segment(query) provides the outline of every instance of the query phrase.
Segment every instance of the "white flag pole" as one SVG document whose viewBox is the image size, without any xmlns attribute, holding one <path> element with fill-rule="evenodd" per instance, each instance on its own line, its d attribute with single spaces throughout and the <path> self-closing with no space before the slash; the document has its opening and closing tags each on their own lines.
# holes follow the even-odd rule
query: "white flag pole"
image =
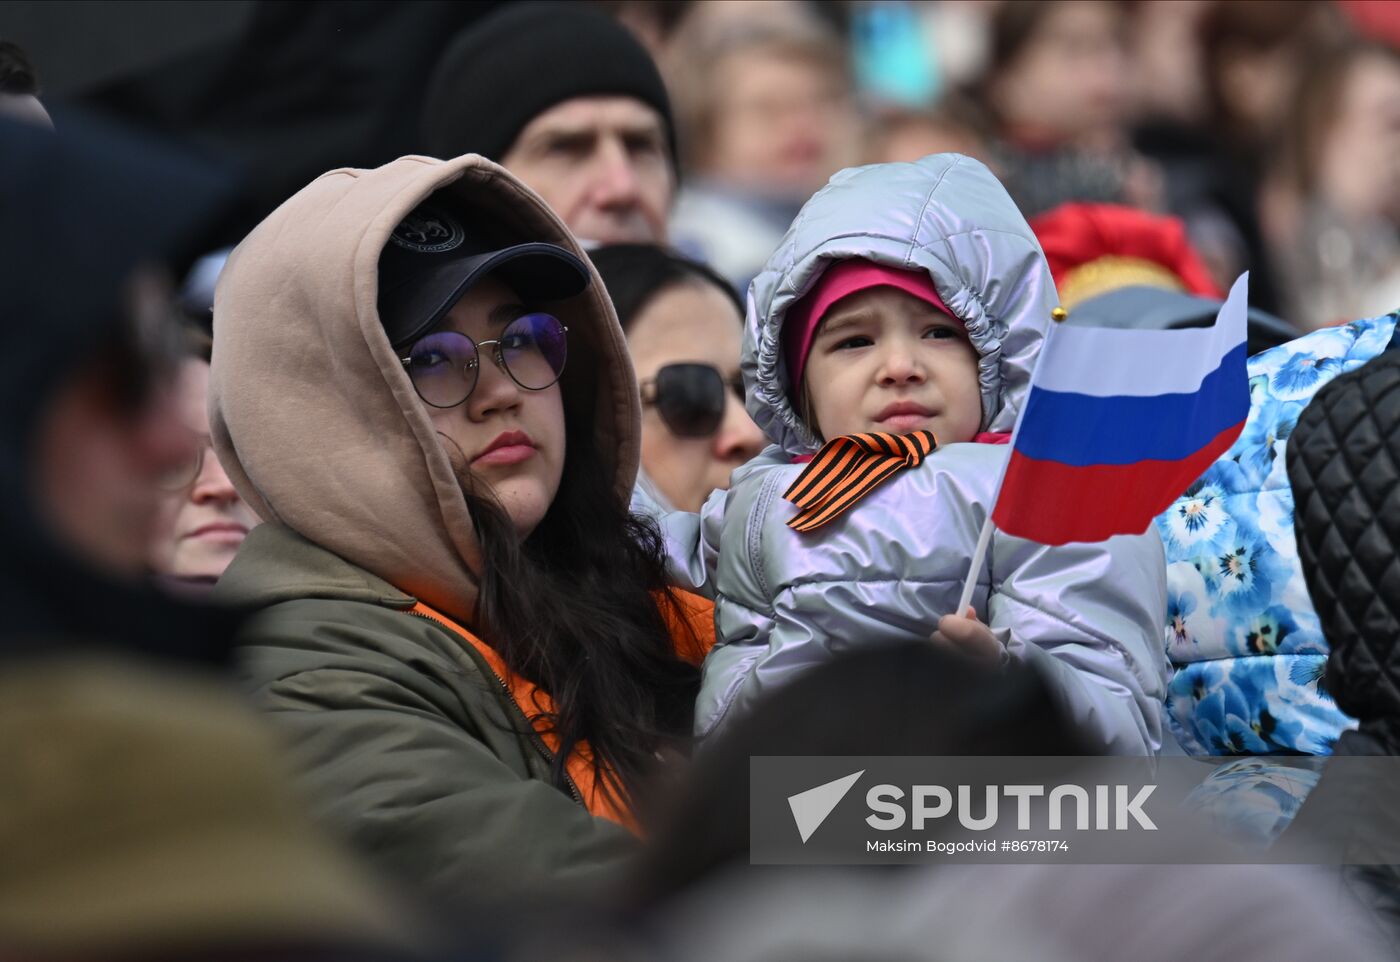
<svg viewBox="0 0 1400 962">
<path fill-rule="evenodd" d="M 978 575 L 981 570 L 994 526 L 990 509 L 981 529 L 974 553 L 972 557 L 968 573 L 958 605 L 954 613 L 962 616 L 969 606 L 978 581 Z"/>
<path fill-rule="evenodd" d="M 970 605 L 986 555 L 994 528 L 992 516 L 1000 494 L 1011 458 L 1009 453 L 1000 472 L 972 558 L 957 609 L 954 613 L 962 615 Z M 1035 382 L 1035 375 L 1048 350 L 1053 330 L 1068 314 L 1062 307 L 1057 307 L 1050 313 L 1054 322 L 1046 331 L 1044 342 L 1037 356 L 1026 391 L 1026 401 L 1029 400 L 1031 387 Z M 1008 447 L 1013 452 L 1025 410 L 1024 402 L 1016 420 Z"/>
</svg>

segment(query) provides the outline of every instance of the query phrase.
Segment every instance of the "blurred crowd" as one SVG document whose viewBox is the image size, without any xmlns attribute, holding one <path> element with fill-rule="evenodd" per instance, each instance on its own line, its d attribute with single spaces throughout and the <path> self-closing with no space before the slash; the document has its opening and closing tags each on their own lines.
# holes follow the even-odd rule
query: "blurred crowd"
<svg viewBox="0 0 1400 962">
<path fill-rule="evenodd" d="M 686 175 L 669 227 L 681 249 L 705 256 L 742 290 L 804 200 L 838 168 L 957 151 L 985 160 L 1030 218 L 1068 201 L 1110 202 L 1180 217 L 1220 289 L 1249 269 L 1253 304 L 1305 330 L 1391 310 L 1397 295 L 1395 228 L 1399 174 L 1392 141 L 1400 92 L 1393 9 L 1386 4 L 1310 2 L 987 2 L 943 3 L 614 5 L 620 17 L 650 45 L 674 99 Z"/>
<path fill-rule="evenodd" d="M 1392 755 L 1400 751 L 1396 443 L 1400 426 L 1400 5 L 1362 0 L 606 0 L 566 3 L 259 3 L 219 40 L 82 85 L 47 75 L 44 54 L 65 38 L 29 4 L 0 5 L 0 400 L 0 773 L 0 959 L 762 959 L 1386 958 L 1400 946 L 1400 868 L 969 866 L 874 873 L 748 867 L 748 766 L 751 755 L 986 754 Z M 965 566 L 987 505 L 947 480 L 890 509 L 870 544 L 823 535 L 841 565 L 812 576 L 822 552 L 773 550 L 760 471 L 802 472 L 835 442 L 872 429 L 840 350 L 897 343 L 876 381 L 924 384 L 907 357 L 955 341 L 938 410 L 896 405 L 879 413 L 961 483 L 998 465 L 1050 316 L 1091 327 L 1205 327 L 1247 272 L 1250 417 L 1241 439 L 1142 536 L 1042 551 L 998 540 L 969 616 L 902 584 L 908 512 L 945 497 L 919 563 Z M 840 635 L 867 613 L 886 645 L 785 646 L 773 624 L 791 616 L 800 640 Z M 1391 819 L 1369 785 L 1323 776 L 1318 792 Z M 1270 787 L 1270 842 L 1310 809 Z M 874 325 L 838 344 L 829 321 Z M 69 3 L 72 32 L 96 11 Z"/>
<path fill-rule="evenodd" d="M 840 168 L 956 150 L 987 162 L 1030 218 L 1067 201 L 1119 203 L 1180 218 L 1219 289 L 1249 269 L 1252 304 L 1303 331 L 1388 310 L 1395 296 L 1396 151 L 1392 149 L 1400 87 L 1394 54 L 1396 19 L 1391 5 L 1363 0 L 1024 2 L 712 3 L 615 0 L 597 5 L 633 32 L 659 68 L 664 85 L 637 98 L 664 122 L 652 132 L 655 165 L 639 164 L 592 202 L 553 186 L 549 199 L 580 236 L 597 241 L 665 241 L 714 267 L 742 292 L 805 199 Z M 117 79 L 65 91 L 64 97 L 191 141 L 234 163 L 246 180 L 247 206 L 226 231 L 230 243 L 306 179 L 338 161 L 368 167 L 404 153 L 454 154 L 466 146 L 502 161 L 528 182 L 549 182 L 565 161 L 516 121 L 563 92 L 572 79 L 545 68 L 572 40 L 536 27 L 468 40 L 464 35 L 494 4 L 469 4 L 459 12 L 424 3 L 399 10 L 370 3 L 347 10 L 313 4 L 297 9 L 254 4 L 239 35 L 195 54 L 126 69 Z M 11 39 L 25 41 L 23 20 L 6 25 Z M 603 207 L 603 223 L 584 211 L 585 203 Z M 24 92 L 23 69 L 6 86 Z M 626 53 L 608 71 L 625 71 Z"/>
</svg>

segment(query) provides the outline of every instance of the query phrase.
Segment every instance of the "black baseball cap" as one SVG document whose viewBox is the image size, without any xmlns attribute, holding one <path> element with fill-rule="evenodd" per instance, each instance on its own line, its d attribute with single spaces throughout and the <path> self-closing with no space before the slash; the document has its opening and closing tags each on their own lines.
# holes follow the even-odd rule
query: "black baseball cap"
<svg viewBox="0 0 1400 962">
<path fill-rule="evenodd" d="M 432 329 L 476 280 L 493 273 L 529 302 L 561 300 L 582 293 L 590 284 L 589 270 L 577 256 L 556 245 L 540 242 L 504 246 L 467 226 L 468 220 L 435 197 L 419 205 L 396 226 L 380 257 L 378 311 L 390 343 L 398 348 Z"/>
</svg>

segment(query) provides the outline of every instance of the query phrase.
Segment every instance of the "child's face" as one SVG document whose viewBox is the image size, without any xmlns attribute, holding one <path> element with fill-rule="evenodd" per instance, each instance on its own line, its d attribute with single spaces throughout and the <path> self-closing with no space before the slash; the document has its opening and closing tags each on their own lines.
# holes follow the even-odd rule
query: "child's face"
<svg viewBox="0 0 1400 962">
<path fill-rule="evenodd" d="M 977 355 L 960 323 L 921 300 L 895 288 L 881 287 L 858 292 L 838 301 L 824 317 L 805 366 L 804 393 L 817 422 L 814 426 L 827 440 L 841 435 L 871 432 L 902 434 L 918 430 L 932 430 L 940 444 L 971 441 L 981 426 L 981 405 Z"/>
</svg>

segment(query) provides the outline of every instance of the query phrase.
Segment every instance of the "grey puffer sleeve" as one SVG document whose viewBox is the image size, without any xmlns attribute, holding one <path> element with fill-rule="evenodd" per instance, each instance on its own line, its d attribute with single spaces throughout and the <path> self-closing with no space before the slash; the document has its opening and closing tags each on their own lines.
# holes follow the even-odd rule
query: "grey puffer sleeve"
<svg viewBox="0 0 1400 962">
<path fill-rule="evenodd" d="M 1155 754 L 1162 746 L 1160 703 L 1164 700 L 1168 672 L 1163 631 L 1166 620 L 1165 553 L 1154 527 L 1141 536 L 1118 536 L 1101 543 L 1081 543 L 1051 547 L 996 533 L 989 552 L 991 590 L 983 616 L 994 631 L 1003 630 L 1008 652 L 1045 672 L 1063 708 L 1094 745 L 1109 754 Z"/>
<path fill-rule="evenodd" d="M 676 510 L 661 504 L 641 483 L 634 488 L 631 504 L 631 513 L 653 520 L 659 528 L 663 537 L 667 575 L 674 586 L 693 592 L 713 601 L 715 597 L 715 572 L 719 562 L 719 545 L 728 503 L 728 490 L 713 490 L 698 512 Z"/>
<path fill-rule="evenodd" d="M 954 611 L 1005 451 L 982 445 L 951 445 L 867 495 L 854 510 L 815 532 L 801 535 L 785 526 L 797 509 L 780 497 L 801 467 L 783 466 L 750 473 L 731 489 L 715 578 L 717 643 L 705 663 L 696 719 L 697 734 L 709 734 L 809 666 L 856 647 L 928 638 L 941 616 Z M 1093 544 L 1047 547 L 1002 535 L 995 536 L 973 597 L 974 606 L 1015 656 L 1039 665 L 1090 741 L 1108 753 L 1149 754 L 1161 747 L 1160 710 L 1168 670 L 1162 642 L 1165 619 L 1165 556 L 1154 532 Z"/>
</svg>

